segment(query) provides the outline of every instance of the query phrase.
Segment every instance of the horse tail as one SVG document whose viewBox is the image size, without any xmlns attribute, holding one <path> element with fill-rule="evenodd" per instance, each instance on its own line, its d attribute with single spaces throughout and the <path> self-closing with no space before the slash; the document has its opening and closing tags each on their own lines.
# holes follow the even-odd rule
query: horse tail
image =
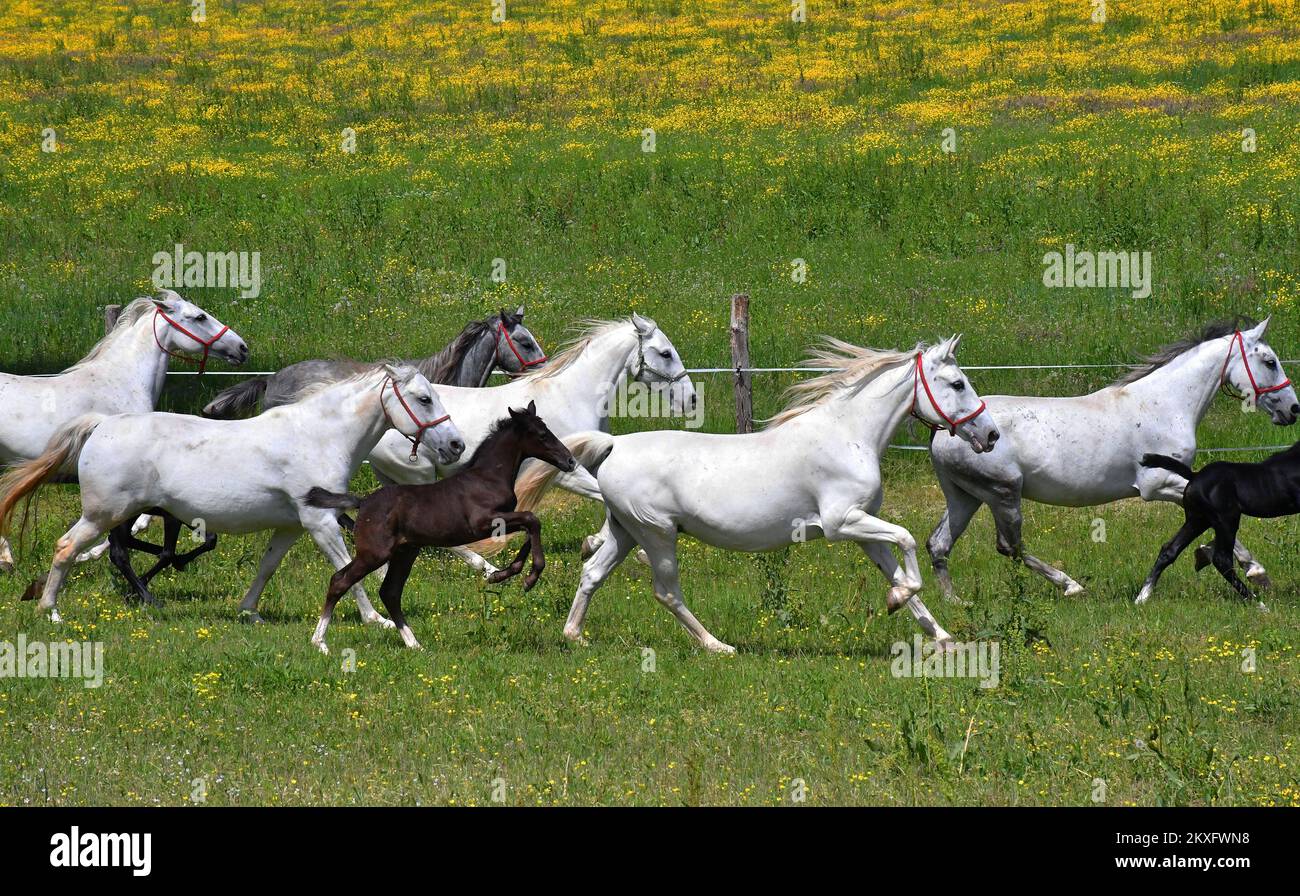
<svg viewBox="0 0 1300 896">
<path fill-rule="evenodd" d="M 348 493 L 334 493 L 319 487 L 312 487 L 306 495 L 306 502 L 313 507 L 329 509 L 356 509 L 360 507 L 364 499 L 358 496 Z"/>
<path fill-rule="evenodd" d="M 1158 454 L 1148 453 L 1143 455 L 1141 465 L 1145 467 L 1166 469 L 1186 479 L 1190 482 L 1196 474 L 1191 467 L 1174 458 Z"/>
<path fill-rule="evenodd" d="M 76 418 L 55 432 L 41 455 L 31 460 L 13 467 L 0 478 L 0 535 L 8 534 L 10 521 L 19 501 L 31 495 L 41 486 L 61 473 L 74 474 L 84 445 L 99 424 L 105 419 L 105 415 L 92 413 Z"/>
<path fill-rule="evenodd" d="M 219 419 L 234 419 L 256 408 L 267 391 L 269 377 L 253 377 L 220 392 L 201 412 L 204 417 Z"/>
<path fill-rule="evenodd" d="M 594 474 L 613 448 L 613 436 L 597 431 L 582 431 L 560 439 L 582 466 Z M 515 483 L 516 507 L 519 511 L 532 510 L 538 506 L 542 497 L 552 484 L 555 477 L 560 471 L 550 464 L 538 463 L 519 476 Z"/>
</svg>

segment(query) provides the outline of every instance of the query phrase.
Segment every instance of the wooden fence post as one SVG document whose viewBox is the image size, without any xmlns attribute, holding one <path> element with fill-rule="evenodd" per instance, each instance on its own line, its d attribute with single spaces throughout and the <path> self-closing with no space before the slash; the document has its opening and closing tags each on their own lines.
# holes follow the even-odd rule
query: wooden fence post
<svg viewBox="0 0 1300 896">
<path fill-rule="evenodd" d="M 109 332 L 115 327 L 123 307 L 118 304 L 110 304 L 105 306 L 104 311 L 105 334 Z"/>
<path fill-rule="evenodd" d="M 749 433 L 753 431 L 752 386 L 752 376 L 748 369 L 750 365 L 749 342 L 749 294 L 739 293 L 731 296 L 730 336 L 736 412 L 736 432 Z"/>
</svg>

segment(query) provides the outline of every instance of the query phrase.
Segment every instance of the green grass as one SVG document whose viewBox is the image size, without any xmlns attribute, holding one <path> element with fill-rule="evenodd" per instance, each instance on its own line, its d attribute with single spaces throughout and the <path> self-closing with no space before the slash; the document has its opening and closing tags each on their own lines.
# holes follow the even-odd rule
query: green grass
<svg viewBox="0 0 1300 896">
<path fill-rule="evenodd" d="M 231 289 L 187 293 L 247 339 L 258 370 L 310 357 L 420 355 L 443 345 L 470 319 L 519 302 L 548 350 L 576 318 L 654 316 L 692 367 L 728 364 L 727 297 L 751 293 L 755 365 L 791 366 L 819 333 L 888 348 L 964 332 L 964 364 L 1127 363 L 1217 316 L 1275 314 L 1269 340 L 1284 358 L 1300 358 L 1300 254 L 1295 3 L 1115 4 L 1104 31 L 1054 4 L 825 6 L 795 29 L 769 4 L 739 7 L 693 0 L 514 4 L 506 27 L 486 28 L 486 5 L 222 4 L 205 28 L 191 28 L 182 5 L 141 0 L 124 7 L 68 1 L 0 15 L 0 268 L 0 369 L 44 374 L 72 364 L 101 336 L 101 308 L 149 290 L 153 253 L 168 248 L 261 252 L 263 296 L 240 302 Z M 988 514 L 981 514 L 953 554 L 954 575 L 971 607 L 944 605 L 925 566 L 929 606 L 955 635 L 1002 644 L 1002 684 L 892 678 L 889 646 L 914 634 L 910 619 L 884 616 L 884 585 L 854 547 L 815 544 L 759 559 L 683 544 L 685 597 L 710 630 L 741 651 L 730 660 L 700 654 L 652 597 L 644 569 L 628 563 L 594 599 L 588 648 L 569 647 L 559 634 L 578 577 L 577 543 L 599 523 L 595 507 L 561 500 L 544 512 L 550 566 L 535 592 L 484 588 L 464 567 L 430 555 L 416 568 L 406 605 L 426 653 L 406 653 L 395 634 L 361 627 L 346 601 L 325 659 L 307 643 L 329 571 L 306 542 L 293 550 L 264 600 L 271 625 L 241 627 L 235 612 L 264 541 L 232 537 L 187 573 L 158 579 L 162 610 L 125 609 L 107 563 L 79 568 L 64 590 L 65 625 L 53 628 L 15 600 L 77 512 L 74 490 L 52 488 L 18 574 L 0 581 L 0 638 L 96 638 L 106 643 L 107 685 L 0 679 L 0 804 L 185 803 L 202 777 L 209 803 L 487 803 L 502 778 L 507 803 L 788 803 L 797 778 L 812 803 L 1092 803 L 1095 778 L 1106 782 L 1106 803 L 1296 804 L 1299 661 L 1294 520 L 1246 523 L 1244 537 L 1276 579 L 1267 615 L 1227 599 L 1223 583 L 1180 562 L 1145 608 L 1130 600 L 1179 512 L 1132 502 L 1089 511 L 1026 506 L 1026 546 L 1089 586 L 1069 601 L 995 553 Z M 1042 287 L 1042 254 L 1070 242 L 1082 249 L 1153 252 L 1154 293 Z M 885 513 L 924 540 L 943 508 L 924 454 L 898 452 L 887 462 Z M 971 377 L 981 393 L 1073 394 L 1103 385 L 1113 370 L 981 371 Z M 1202 446 L 1281 444 L 1293 436 L 1221 399 L 1200 427 Z M 162 407 L 194 411 L 230 378 L 171 378 Z M 710 432 L 732 429 L 729 377 L 698 376 Z M 774 413 L 789 375 L 755 377 L 757 413 Z M 343 127 L 359 132 L 356 156 L 335 151 Z M 1238 149 L 1244 125 L 1259 132 L 1258 153 Z M 60 153 L 39 151 L 45 126 L 59 132 Z M 944 126 L 958 131 L 958 153 L 938 151 Z M 657 152 L 641 153 L 641 128 L 657 128 Z M 1256 649 L 1257 672 L 1242 672 L 1240 649 Z M 495 257 L 507 259 L 506 283 L 489 278 Z M 1107 542 L 1091 540 L 1093 518 L 1107 520 Z M 794 258 L 807 260 L 807 282 L 791 281 Z M 643 648 L 654 649 L 657 672 L 642 672 Z M 357 669 L 343 673 L 343 649 L 356 650 Z"/>
</svg>

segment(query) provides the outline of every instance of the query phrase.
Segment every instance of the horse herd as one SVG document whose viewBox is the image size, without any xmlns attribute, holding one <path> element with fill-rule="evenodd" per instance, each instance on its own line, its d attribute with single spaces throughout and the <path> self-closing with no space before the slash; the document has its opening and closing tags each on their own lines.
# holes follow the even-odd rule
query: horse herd
<svg viewBox="0 0 1300 896">
<path fill-rule="evenodd" d="M 878 516 L 883 496 L 880 461 L 892 435 L 909 415 L 952 438 L 931 437 L 931 456 L 947 506 L 927 545 L 943 596 L 958 602 L 947 558 L 979 506 L 988 505 L 996 523 L 998 551 L 1046 577 L 1068 595 L 1083 590 L 1072 577 L 1027 553 L 1022 546 L 1021 500 L 1085 507 L 1133 497 L 1185 504 L 1186 524 L 1164 550 L 1136 600 L 1147 600 L 1162 569 L 1206 529 L 1214 529 L 1214 545 L 1197 550 L 1198 568 L 1210 561 L 1244 598 L 1252 593 L 1234 572 L 1234 558 L 1256 586 L 1268 583 L 1262 567 L 1235 538 L 1240 515 L 1290 513 L 1268 493 L 1291 482 L 1276 460 L 1263 473 L 1191 471 L 1198 423 L 1221 388 L 1285 426 L 1295 422 L 1300 404 L 1265 336 L 1267 323 L 1213 324 L 1193 338 L 1170 344 L 1112 384 L 1076 397 L 979 396 L 955 360 L 960 336 L 904 351 L 875 350 L 827 337 L 808 357 L 819 374 L 794 385 L 789 405 L 756 433 L 730 436 L 668 429 L 610 436 L 610 395 L 630 379 L 667 396 L 670 412 L 682 414 L 699 400 L 678 351 L 654 321 L 638 314 L 616 321 L 583 321 L 580 336 L 549 360 L 517 309 L 472 322 L 442 353 L 414 362 L 306 361 L 224 391 L 197 416 L 155 412 L 170 359 L 247 361 L 249 347 L 232 329 L 172 291 L 129 303 L 115 326 L 79 364 L 43 377 L 0 374 L 0 514 L 0 536 L 8 532 L 20 503 L 48 481 L 77 481 L 82 515 L 57 543 L 50 572 L 27 591 L 58 622 L 57 598 L 72 564 L 107 553 L 139 599 L 153 603 L 149 582 L 167 566 L 182 568 L 216 544 L 216 534 L 270 531 L 269 543 L 240 608 L 243 618 L 257 623 L 260 595 L 290 547 L 306 531 L 335 569 L 312 641 L 321 651 L 336 601 L 350 590 L 365 621 L 398 629 L 407 646 L 419 646 L 400 609 L 401 591 L 422 546 L 448 547 L 493 582 L 519 574 L 531 555 L 527 590 L 543 571 L 540 524 L 532 511 L 552 484 L 605 504 L 605 524 L 583 543 L 584 565 L 563 634 L 578 642 L 592 595 L 626 556 L 639 548 L 651 569 L 655 596 L 706 650 L 734 653 L 700 623 L 683 601 L 676 553 L 680 534 L 737 551 L 764 551 L 815 538 L 856 543 L 887 579 L 889 611 L 907 607 L 924 631 L 941 644 L 953 641 L 922 601 L 916 541 L 907 530 Z M 511 563 L 498 570 L 473 548 L 515 531 L 529 536 Z M 365 499 L 347 494 L 348 482 L 367 458 L 384 487 Z M 384 576 L 380 594 L 391 620 L 374 610 L 361 583 L 373 571 Z M 206 536 L 200 548 L 178 555 L 178 534 L 187 525 Z M 164 545 L 138 539 L 151 514 L 164 518 Z M 131 564 L 135 549 L 158 558 L 142 576 Z M 8 544 L 0 537 L 0 568 L 14 568 Z M 486 385 L 497 368 L 511 377 L 504 385 Z M 354 527 L 355 558 L 349 557 L 344 528 Z"/>
</svg>

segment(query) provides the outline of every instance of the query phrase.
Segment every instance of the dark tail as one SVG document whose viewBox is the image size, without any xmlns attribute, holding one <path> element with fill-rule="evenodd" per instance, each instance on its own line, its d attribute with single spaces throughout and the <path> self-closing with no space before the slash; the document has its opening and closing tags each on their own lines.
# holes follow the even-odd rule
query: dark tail
<svg viewBox="0 0 1300 896">
<path fill-rule="evenodd" d="M 219 393 L 216 398 L 203 408 L 202 413 L 204 417 L 219 419 L 235 419 L 255 410 L 265 394 L 269 377 L 255 377 L 244 381 Z"/>
<path fill-rule="evenodd" d="M 337 509 L 355 509 L 361 506 L 363 498 L 347 493 L 334 493 L 318 487 L 314 487 L 307 492 L 306 501 L 311 506 L 320 508 Z"/>
<path fill-rule="evenodd" d="M 1168 456 L 1149 453 L 1142 456 L 1141 465 L 1150 468 L 1162 468 L 1178 474 L 1190 482 L 1196 475 L 1192 468 L 1178 460 Z"/>
</svg>

